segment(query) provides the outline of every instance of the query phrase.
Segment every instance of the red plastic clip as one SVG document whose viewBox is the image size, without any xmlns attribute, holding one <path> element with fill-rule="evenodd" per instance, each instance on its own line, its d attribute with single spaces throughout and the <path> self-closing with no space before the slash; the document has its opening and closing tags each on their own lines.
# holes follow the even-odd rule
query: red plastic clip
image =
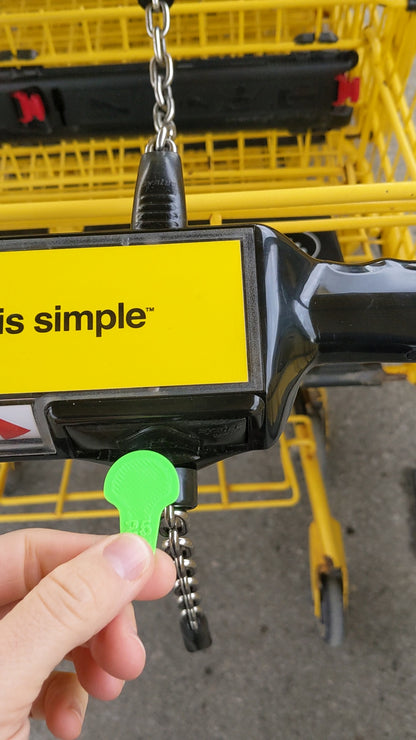
<svg viewBox="0 0 416 740">
<path fill-rule="evenodd" d="M 360 86 L 360 78 L 356 77 L 350 80 L 345 74 L 340 74 L 335 78 L 338 83 L 338 95 L 337 100 L 332 104 L 336 106 L 344 105 L 349 98 L 351 103 L 355 103 L 359 100 Z"/>
<path fill-rule="evenodd" d="M 46 118 L 46 110 L 41 95 L 38 93 L 31 93 L 29 94 L 23 91 L 17 91 L 10 96 L 18 101 L 21 113 L 19 118 L 19 122 L 26 124 L 36 120 L 44 122 Z"/>
</svg>

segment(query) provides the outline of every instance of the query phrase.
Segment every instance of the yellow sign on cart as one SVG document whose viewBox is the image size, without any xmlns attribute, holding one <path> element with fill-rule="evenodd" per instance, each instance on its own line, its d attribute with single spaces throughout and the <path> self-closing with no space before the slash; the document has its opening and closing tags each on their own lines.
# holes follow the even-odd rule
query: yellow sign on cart
<svg viewBox="0 0 416 740">
<path fill-rule="evenodd" d="M 45 249 L 0 252 L 0 347 L 2 360 L 0 366 L 0 395 L 61 391 L 239 383 L 248 382 L 248 374 L 241 245 L 239 240 L 143 245 Z"/>
</svg>

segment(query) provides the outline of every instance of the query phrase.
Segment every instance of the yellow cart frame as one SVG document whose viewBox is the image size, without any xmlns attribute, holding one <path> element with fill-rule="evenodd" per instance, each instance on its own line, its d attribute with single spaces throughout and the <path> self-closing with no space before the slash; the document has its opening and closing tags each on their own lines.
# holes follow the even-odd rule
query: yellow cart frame
<svg viewBox="0 0 416 740">
<path fill-rule="evenodd" d="M 169 49 L 175 59 L 252 54 L 287 54 L 298 51 L 357 50 L 360 59 L 354 75 L 361 77 L 361 93 L 348 127 L 324 133 L 319 139 L 308 132 L 294 136 L 288 130 L 238 131 L 179 137 L 178 146 L 183 161 L 189 220 L 218 225 L 227 220 L 251 219 L 290 233 L 295 218 L 298 231 L 336 231 L 345 261 L 354 263 L 380 256 L 407 259 L 416 258 L 412 228 L 416 223 L 416 132 L 414 122 L 416 95 L 407 84 L 415 57 L 416 13 L 408 10 L 407 0 L 384 0 L 382 5 L 376 2 L 323 0 L 182 0 L 173 5 Z M 3 231 L 45 229 L 51 232 L 80 231 L 87 227 L 129 223 L 137 165 L 147 139 L 139 137 L 20 145 L 0 145 L 0 220 Z M 84 0 L 81 8 L 75 0 L 45 0 L 42 11 L 35 0 L 4 0 L 0 18 L 1 67 L 32 65 L 57 66 L 106 64 L 149 60 L 151 50 L 137 0 L 127 0 L 121 8 L 112 0 Z M 294 505 L 300 494 L 299 469 L 293 464 L 292 455 L 298 453 L 314 515 L 310 533 L 311 579 L 316 615 L 320 615 L 320 576 L 331 568 L 341 572 L 345 604 L 348 592 L 348 579 L 340 527 L 330 514 L 310 417 L 294 414 L 280 444 L 282 478 L 269 483 L 230 482 L 225 464 L 218 465 L 218 483 L 200 487 L 199 511 Z M 51 520 L 115 515 L 103 503 L 101 491 L 70 491 L 71 462 L 66 462 L 57 493 L 11 497 L 4 492 L 11 464 L 0 464 L 0 522 Z M 397 377 L 416 378 L 412 365 L 385 369 Z M 298 46 L 296 35 L 309 32 L 309 43 Z M 333 34 L 332 43 L 322 40 Z M 33 56 L 19 53 L 31 49 Z"/>
</svg>

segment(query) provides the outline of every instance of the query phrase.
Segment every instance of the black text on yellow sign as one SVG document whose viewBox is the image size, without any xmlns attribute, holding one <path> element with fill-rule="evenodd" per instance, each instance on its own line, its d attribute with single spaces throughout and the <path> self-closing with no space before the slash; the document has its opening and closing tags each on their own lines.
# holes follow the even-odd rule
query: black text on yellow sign
<svg viewBox="0 0 416 740">
<path fill-rule="evenodd" d="M 96 337 L 102 337 L 104 332 L 115 328 L 120 329 L 126 328 L 135 329 L 145 326 L 147 315 L 146 309 L 135 307 L 126 310 L 124 302 L 119 302 L 116 309 L 106 308 L 94 311 L 86 309 L 69 311 L 64 309 L 59 305 L 55 305 L 52 312 L 40 311 L 34 316 L 28 326 L 25 316 L 21 313 L 6 313 L 5 308 L 0 308 L 0 335 L 4 333 L 16 335 L 27 329 L 43 334 L 51 332 L 92 331 Z M 148 311 L 153 311 L 155 307 L 150 307 Z"/>
<path fill-rule="evenodd" d="M 129 388 L 248 383 L 248 370 L 243 273 L 240 240 L 236 239 L 187 243 L 48 249 L 0 252 L 0 348 L 2 360 L 0 364 L 0 395 Z"/>
</svg>

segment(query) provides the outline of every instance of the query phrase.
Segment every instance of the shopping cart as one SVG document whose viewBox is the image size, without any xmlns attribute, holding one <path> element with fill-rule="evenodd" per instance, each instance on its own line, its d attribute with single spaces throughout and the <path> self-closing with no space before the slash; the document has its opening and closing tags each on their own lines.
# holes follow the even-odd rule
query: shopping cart
<svg viewBox="0 0 416 740">
<path fill-rule="evenodd" d="M 189 222 L 214 226 L 241 221 L 261 222 L 287 234 L 308 235 L 303 247 L 319 258 L 339 259 L 318 250 L 339 248 L 345 263 L 354 264 L 377 257 L 415 259 L 411 227 L 415 224 L 416 134 L 412 118 L 416 102 L 408 83 L 414 57 L 415 14 L 410 3 L 394 0 L 385 3 L 248 0 L 174 3 L 169 48 L 177 60 L 220 57 L 224 60 L 255 55 L 282 56 L 312 54 L 357 53 L 355 68 L 332 80 L 335 97 L 330 108 L 347 108 L 341 128 L 329 124 L 322 130 L 254 126 L 249 128 L 182 134 L 177 145 L 183 162 Z M 44 132 L 36 147 L 25 138 L 3 143 L 0 150 L 1 173 L 0 212 L 3 233 L 84 231 L 91 228 L 128 225 L 138 161 L 145 148 L 147 135 L 51 140 Z M 311 377 L 289 422 L 287 433 L 280 438 L 281 479 L 270 482 L 235 483 L 227 477 L 226 464 L 218 463 L 218 483 L 200 488 L 198 509 L 227 509 L 294 505 L 299 498 L 300 482 L 291 454 L 298 452 L 315 518 L 310 531 L 311 577 L 316 616 L 321 617 L 325 588 L 334 613 L 326 617 L 328 641 L 338 642 L 341 633 L 332 634 L 348 598 L 348 580 L 340 526 L 330 515 L 317 454 L 317 429 L 325 405 L 319 384 L 380 383 L 388 377 L 414 378 L 412 365 L 357 366 L 354 373 L 340 369 L 330 377 Z M 140 63 L 149 59 L 151 51 L 143 24 L 143 14 L 134 1 L 120 8 L 111 2 L 56 2 L 47 3 L 42 13 L 29 1 L 5 8 L 0 15 L 0 61 L 9 85 L 10 70 L 59 69 L 78 66 Z M 2 463 L 0 472 L 1 508 L 0 521 L 15 521 L 115 515 L 103 503 L 100 491 L 71 492 L 69 479 L 72 462 L 65 463 L 58 493 L 6 496 L 5 487 L 12 463 Z M 22 105 L 36 93 L 30 87 L 25 98 L 12 102 L 17 115 L 23 117 Z M 337 575 L 326 587 L 329 572 Z"/>
</svg>

